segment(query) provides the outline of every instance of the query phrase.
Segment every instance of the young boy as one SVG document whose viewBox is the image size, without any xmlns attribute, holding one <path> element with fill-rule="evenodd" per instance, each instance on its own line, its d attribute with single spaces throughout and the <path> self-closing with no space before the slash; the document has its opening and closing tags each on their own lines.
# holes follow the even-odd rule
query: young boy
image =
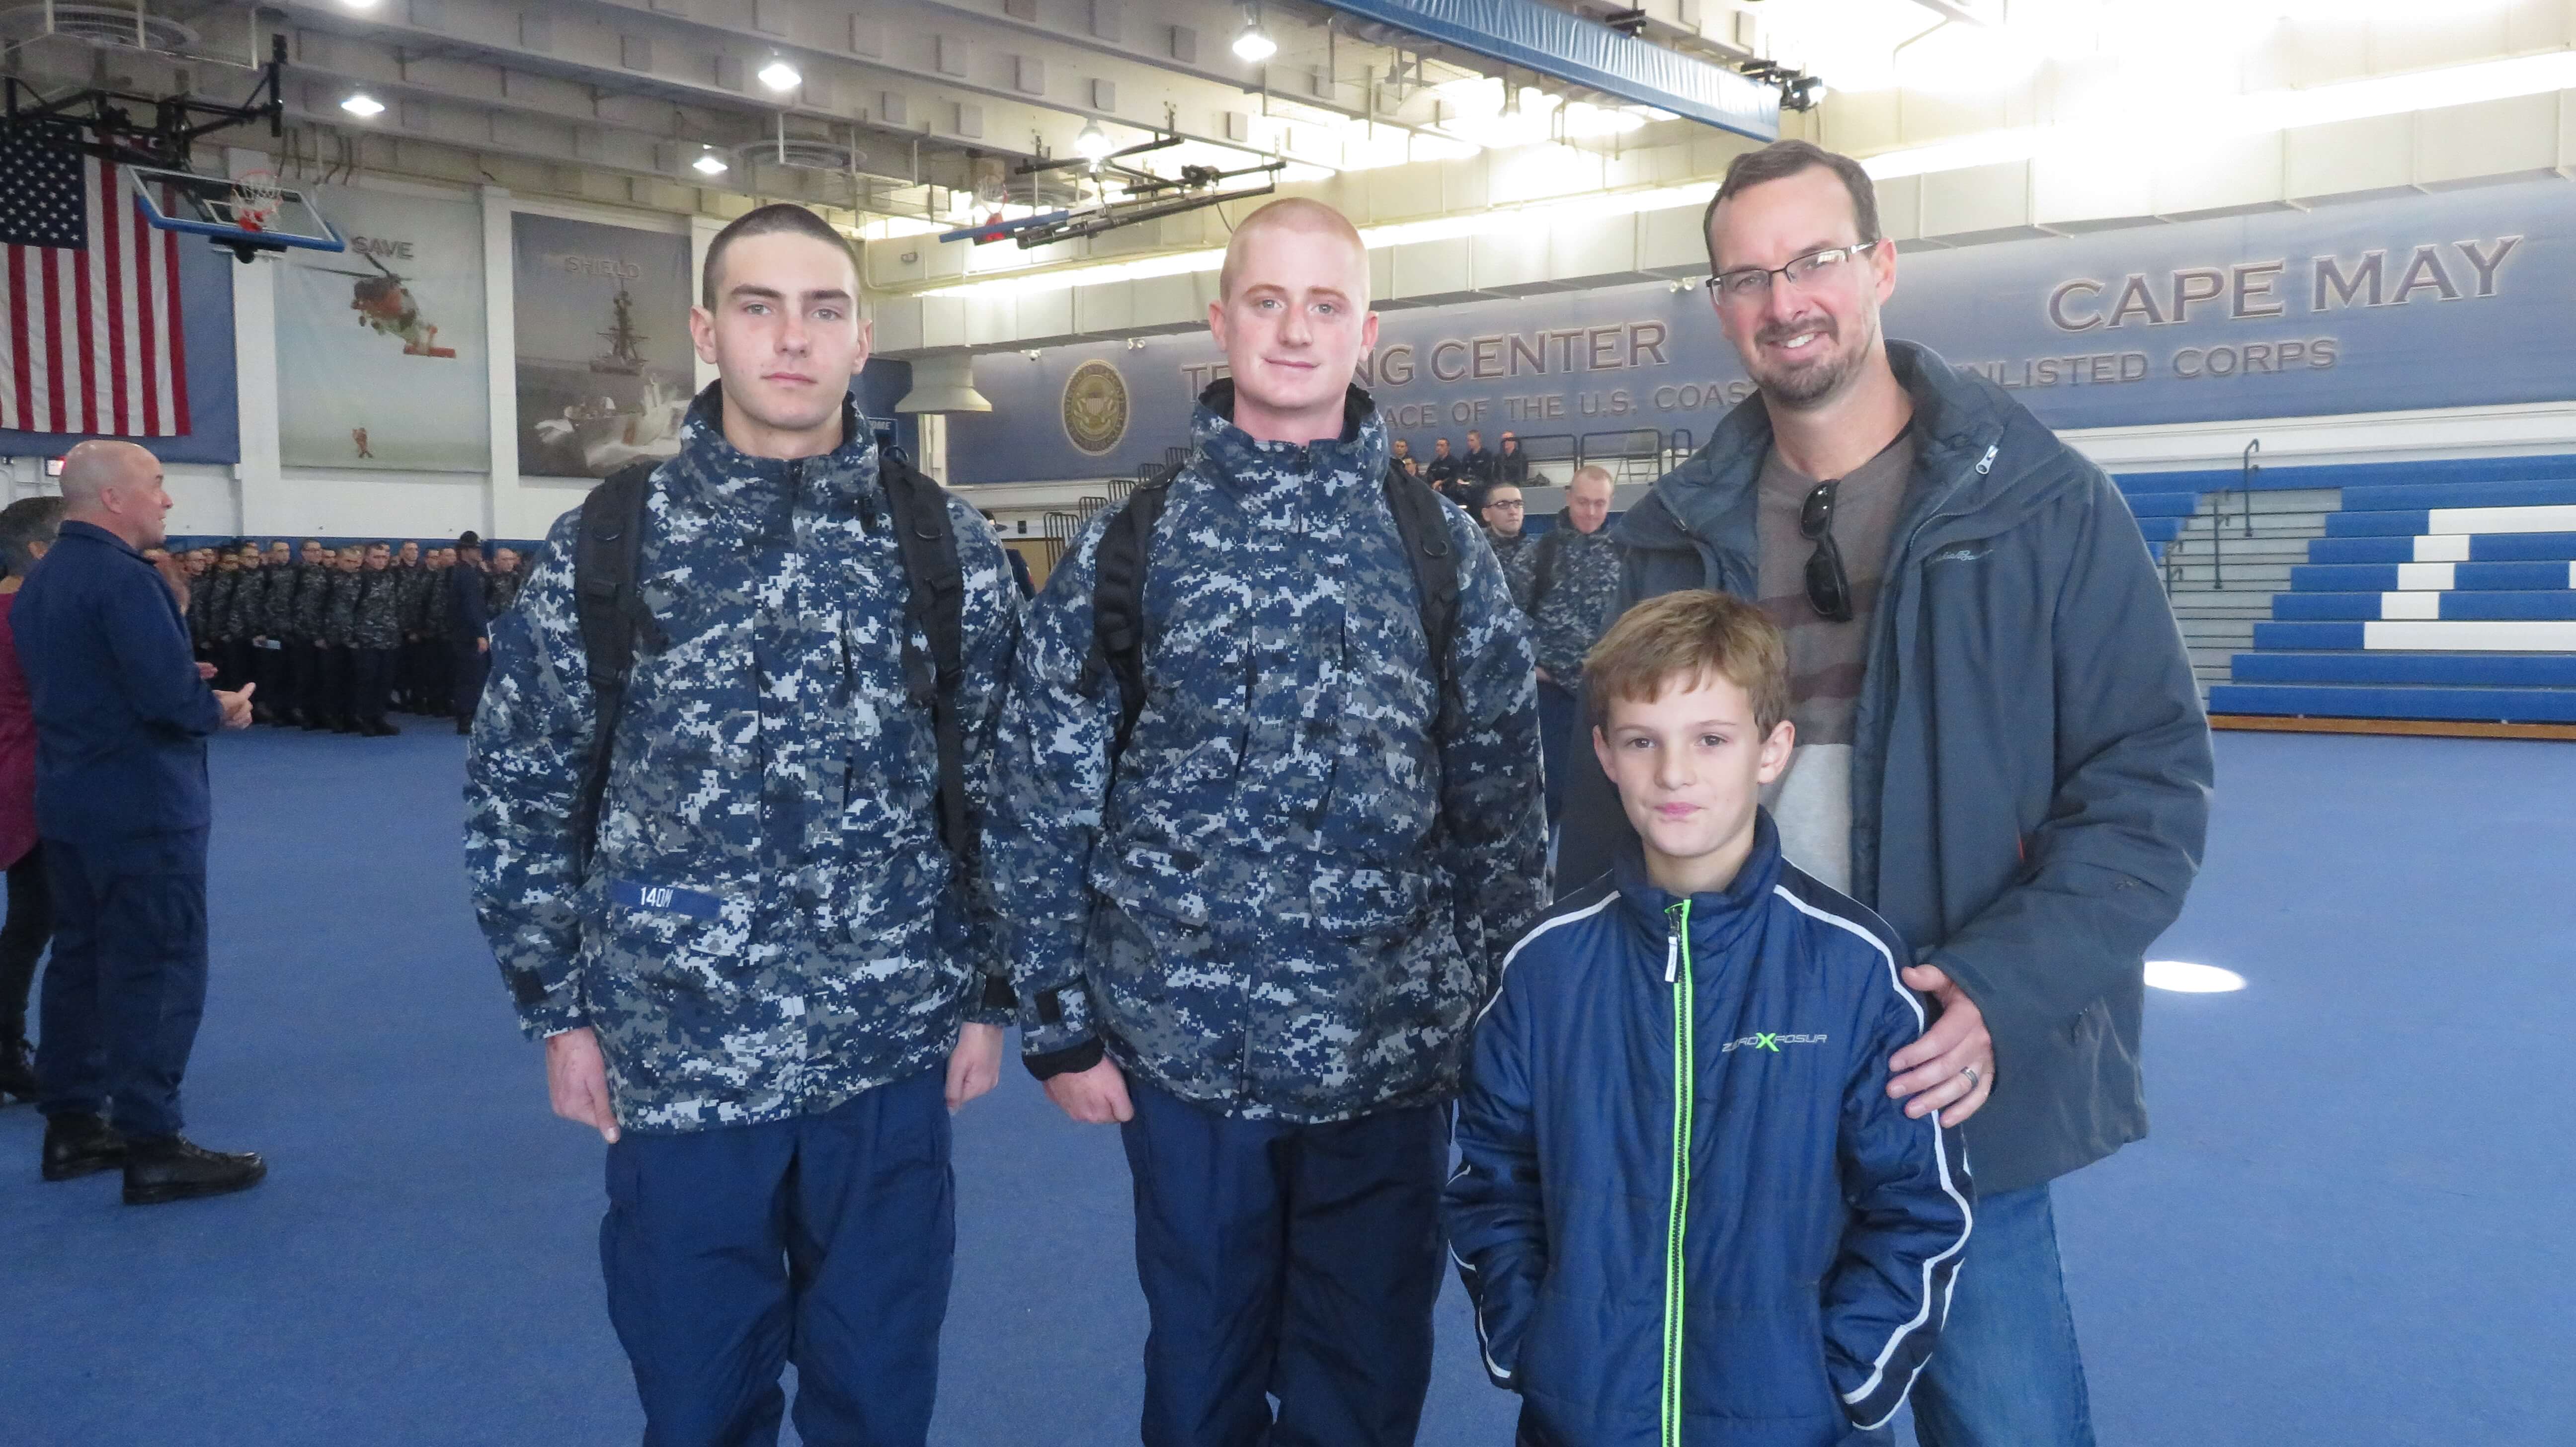
<svg viewBox="0 0 2576 1447">
<path fill-rule="evenodd" d="M 1781 635 L 1753 606 L 1713 592 L 1664 594 L 1624 615 L 1584 662 L 1595 750 L 1640 838 L 1608 876 L 1563 898 L 1507 955 L 1502 986 L 1477 1026 L 1457 1131 L 1464 1162 L 1447 1186 L 1444 1215 L 1492 1381 L 1521 1395 L 1523 1447 L 1819 1447 L 1878 1441 L 1930 1353 L 1971 1226 L 1971 1185 L 1958 1135 L 1887 1097 L 1887 1057 L 1925 1027 L 1923 1005 L 1897 979 L 1904 946 L 1877 916 L 1785 863 L 1759 793 L 1786 767 L 1793 739 Z"/>
</svg>

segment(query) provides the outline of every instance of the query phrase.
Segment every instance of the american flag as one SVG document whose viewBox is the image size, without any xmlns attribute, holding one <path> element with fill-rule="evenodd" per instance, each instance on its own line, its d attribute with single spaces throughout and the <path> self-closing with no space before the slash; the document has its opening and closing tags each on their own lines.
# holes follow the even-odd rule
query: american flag
<svg viewBox="0 0 2576 1447">
<path fill-rule="evenodd" d="M 187 434 L 190 426 L 178 289 L 178 237 L 145 223 L 125 169 L 21 133 L 0 138 L 0 324 L 0 429 L 152 437 Z"/>
</svg>

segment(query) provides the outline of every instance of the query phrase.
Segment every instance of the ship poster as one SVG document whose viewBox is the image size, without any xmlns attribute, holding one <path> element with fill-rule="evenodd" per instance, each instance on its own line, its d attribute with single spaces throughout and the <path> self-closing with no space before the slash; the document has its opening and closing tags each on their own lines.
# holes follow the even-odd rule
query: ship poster
<svg viewBox="0 0 2576 1447">
<path fill-rule="evenodd" d="M 480 473 L 489 469 L 489 381 L 481 208 L 476 197 L 421 188 L 311 187 L 319 209 L 349 242 L 345 252 L 292 251 L 274 264 L 280 461 L 294 468 Z"/>
<path fill-rule="evenodd" d="M 636 461 L 655 461 L 675 455 L 696 372 L 687 319 L 692 296 L 688 236 L 524 213 L 513 216 L 519 469 L 525 476 L 604 477 Z"/>
</svg>

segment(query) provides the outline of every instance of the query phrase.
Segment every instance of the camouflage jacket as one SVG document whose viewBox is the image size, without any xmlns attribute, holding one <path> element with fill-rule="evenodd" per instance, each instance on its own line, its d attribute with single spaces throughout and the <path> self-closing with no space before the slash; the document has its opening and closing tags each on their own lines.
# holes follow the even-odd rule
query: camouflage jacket
<svg viewBox="0 0 2576 1447">
<path fill-rule="evenodd" d="M 265 583 L 256 632 L 275 641 L 291 636 L 295 597 L 302 580 L 302 569 L 291 562 L 284 565 L 273 565 L 264 570 Z"/>
<path fill-rule="evenodd" d="M 189 610 L 192 637 L 204 642 L 222 641 L 230 636 L 225 630 L 233 608 L 233 600 L 238 591 L 240 576 L 238 571 L 225 572 L 218 567 L 210 567 L 205 575 L 195 580 L 191 589 Z"/>
<path fill-rule="evenodd" d="M 327 564 L 300 564 L 296 565 L 290 628 L 287 636 L 295 641 L 311 644 L 323 641 L 324 620 L 335 570 Z"/>
<path fill-rule="evenodd" d="M 713 386 L 690 411 L 680 455 L 655 472 L 639 558 L 639 589 L 664 640 L 639 643 L 589 868 L 578 865 L 573 819 L 595 736 L 595 713 L 571 580 L 578 509 L 556 520 L 516 608 L 492 621 L 490 678 L 475 722 L 467 785 L 467 866 L 482 926 L 532 1037 L 586 1025 L 596 1030 L 624 1128 L 669 1133 L 806 1116 L 944 1062 L 965 1019 L 1006 1025 L 1011 1011 L 983 1003 L 1002 972 L 990 911 L 975 880 L 961 879 L 937 832 L 936 744 L 928 713 L 910 703 L 902 662 L 908 586 L 880 487 L 874 438 L 850 416 L 850 442 L 829 455 L 790 462 L 749 458 L 725 441 Z M 975 510 L 952 498 L 949 508 L 965 580 L 963 719 L 970 814 L 983 810 L 1000 681 L 1017 637 L 1019 602 L 997 540 Z"/>
<path fill-rule="evenodd" d="M 418 603 L 419 630 L 426 639 L 440 641 L 452 639 L 455 631 L 450 615 L 449 578 L 454 567 L 463 565 L 450 565 L 446 567 L 423 569 L 422 593 Z"/>
<path fill-rule="evenodd" d="M 487 573 L 484 584 L 487 616 L 496 616 L 514 603 L 525 581 L 525 574 L 519 570 L 506 573 L 495 572 Z"/>
<path fill-rule="evenodd" d="M 1151 545 L 1145 590 L 1147 698 L 1122 756 L 1108 758 L 1121 701 L 1113 681 L 1086 687 L 1097 551 L 1108 513 L 1087 526 L 1033 605 L 1005 706 L 984 859 L 1003 904 L 1027 1054 L 1078 1061 L 1095 1041 L 1123 1066 L 1178 1094 L 1238 1115 L 1321 1122 L 1452 1095 L 1470 1020 L 1493 991 L 1502 954 L 1547 900 L 1535 695 L 1527 634 L 1492 554 L 1463 513 L 1444 509 L 1462 571 L 1447 698 L 1437 696 L 1414 578 L 1380 486 L 1388 451 L 1383 422 L 1354 388 L 1344 438 L 1304 446 L 1255 441 L 1216 410 L 1228 394 L 1212 389 L 1195 416 L 1193 455 L 1176 479 Z"/>
<path fill-rule="evenodd" d="M 331 569 L 321 565 L 310 565 L 298 562 L 293 569 L 293 582 L 289 591 L 287 636 L 290 640 L 308 644 L 319 641 L 323 608 L 326 601 Z"/>
<path fill-rule="evenodd" d="M 433 598 L 438 596 L 443 574 L 425 565 L 415 564 L 401 569 L 402 581 L 397 593 L 400 625 L 405 634 L 427 638 L 433 636 L 429 615 Z"/>
<path fill-rule="evenodd" d="M 218 636 L 230 639 L 248 639 L 261 634 L 269 579 L 268 570 L 264 567 L 246 568 L 237 572 L 235 586 L 224 614 L 217 620 Z"/>
<path fill-rule="evenodd" d="M 1496 539 L 1489 531 L 1482 535 L 1500 563 L 1513 601 L 1526 615 L 1531 607 L 1532 567 L 1535 557 L 1537 540 L 1527 531 L 1522 531 L 1507 539 Z"/>
<path fill-rule="evenodd" d="M 192 645 L 199 649 L 205 648 L 212 639 L 211 620 L 221 605 L 217 601 L 219 573 L 210 567 L 207 572 L 189 579 L 188 599 L 185 608 L 185 617 Z"/>
<path fill-rule="evenodd" d="M 359 600 L 365 585 L 364 569 L 345 571 L 335 568 L 328 575 L 323 607 L 321 641 L 334 646 L 353 646 L 356 641 L 356 626 Z"/>
<path fill-rule="evenodd" d="M 1586 535 L 1561 514 L 1553 528 L 1530 549 L 1532 597 L 1527 607 L 1533 619 L 1537 664 L 1557 683 L 1571 690 L 1579 684 L 1584 658 L 1613 620 L 1619 585 L 1619 555 L 1608 525 Z M 1546 556 L 1544 591 L 1538 591 L 1541 555 Z"/>
<path fill-rule="evenodd" d="M 362 569 L 359 575 L 363 582 L 356 607 L 352 641 L 357 646 L 372 649 L 392 649 L 400 646 L 402 639 L 398 609 L 402 585 L 401 576 L 389 566 L 383 570 Z"/>
</svg>

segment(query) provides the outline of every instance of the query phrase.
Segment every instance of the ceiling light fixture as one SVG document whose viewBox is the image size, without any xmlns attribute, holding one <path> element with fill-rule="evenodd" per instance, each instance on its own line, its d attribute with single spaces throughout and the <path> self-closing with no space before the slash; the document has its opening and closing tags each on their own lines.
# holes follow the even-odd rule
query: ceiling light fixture
<svg viewBox="0 0 2576 1447">
<path fill-rule="evenodd" d="M 1109 154 L 1113 147 L 1110 139 L 1094 119 L 1087 122 L 1075 140 L 1075 148 L 1078 153 L 1088 159 L 1096 162 Z"/>
<path fill-rule="evenodd" d="M 714 152 L 712 146 L 702 148 L 702 152 L 690 164 L 693 169 L 704 175 L 713 176 L 726 172 L 729 168 L 728 163 Z"/>
<path fill-rule="evenodd" d="M 783 57 L 776 57 L 757 72 L 758 79 L 769 89 L 782 93 L 796 89 L 801 83 L 801 73 Z"/>
<path fill-rule="evenodd" d="M 385 105 L 363 92 L 354 92 L 339 103 L 344 111 L 362 118 L 370 118 L 380 114 L 386 109 Z"/>
<path fill-rule="evenodd" d="M 1256 64 L 1265 61 L 1277 53 L 1278 46 L 1257 20 L 1250 20 L 1232 43 L 1232 53 L 1244 62 Z"/>
</svg>

